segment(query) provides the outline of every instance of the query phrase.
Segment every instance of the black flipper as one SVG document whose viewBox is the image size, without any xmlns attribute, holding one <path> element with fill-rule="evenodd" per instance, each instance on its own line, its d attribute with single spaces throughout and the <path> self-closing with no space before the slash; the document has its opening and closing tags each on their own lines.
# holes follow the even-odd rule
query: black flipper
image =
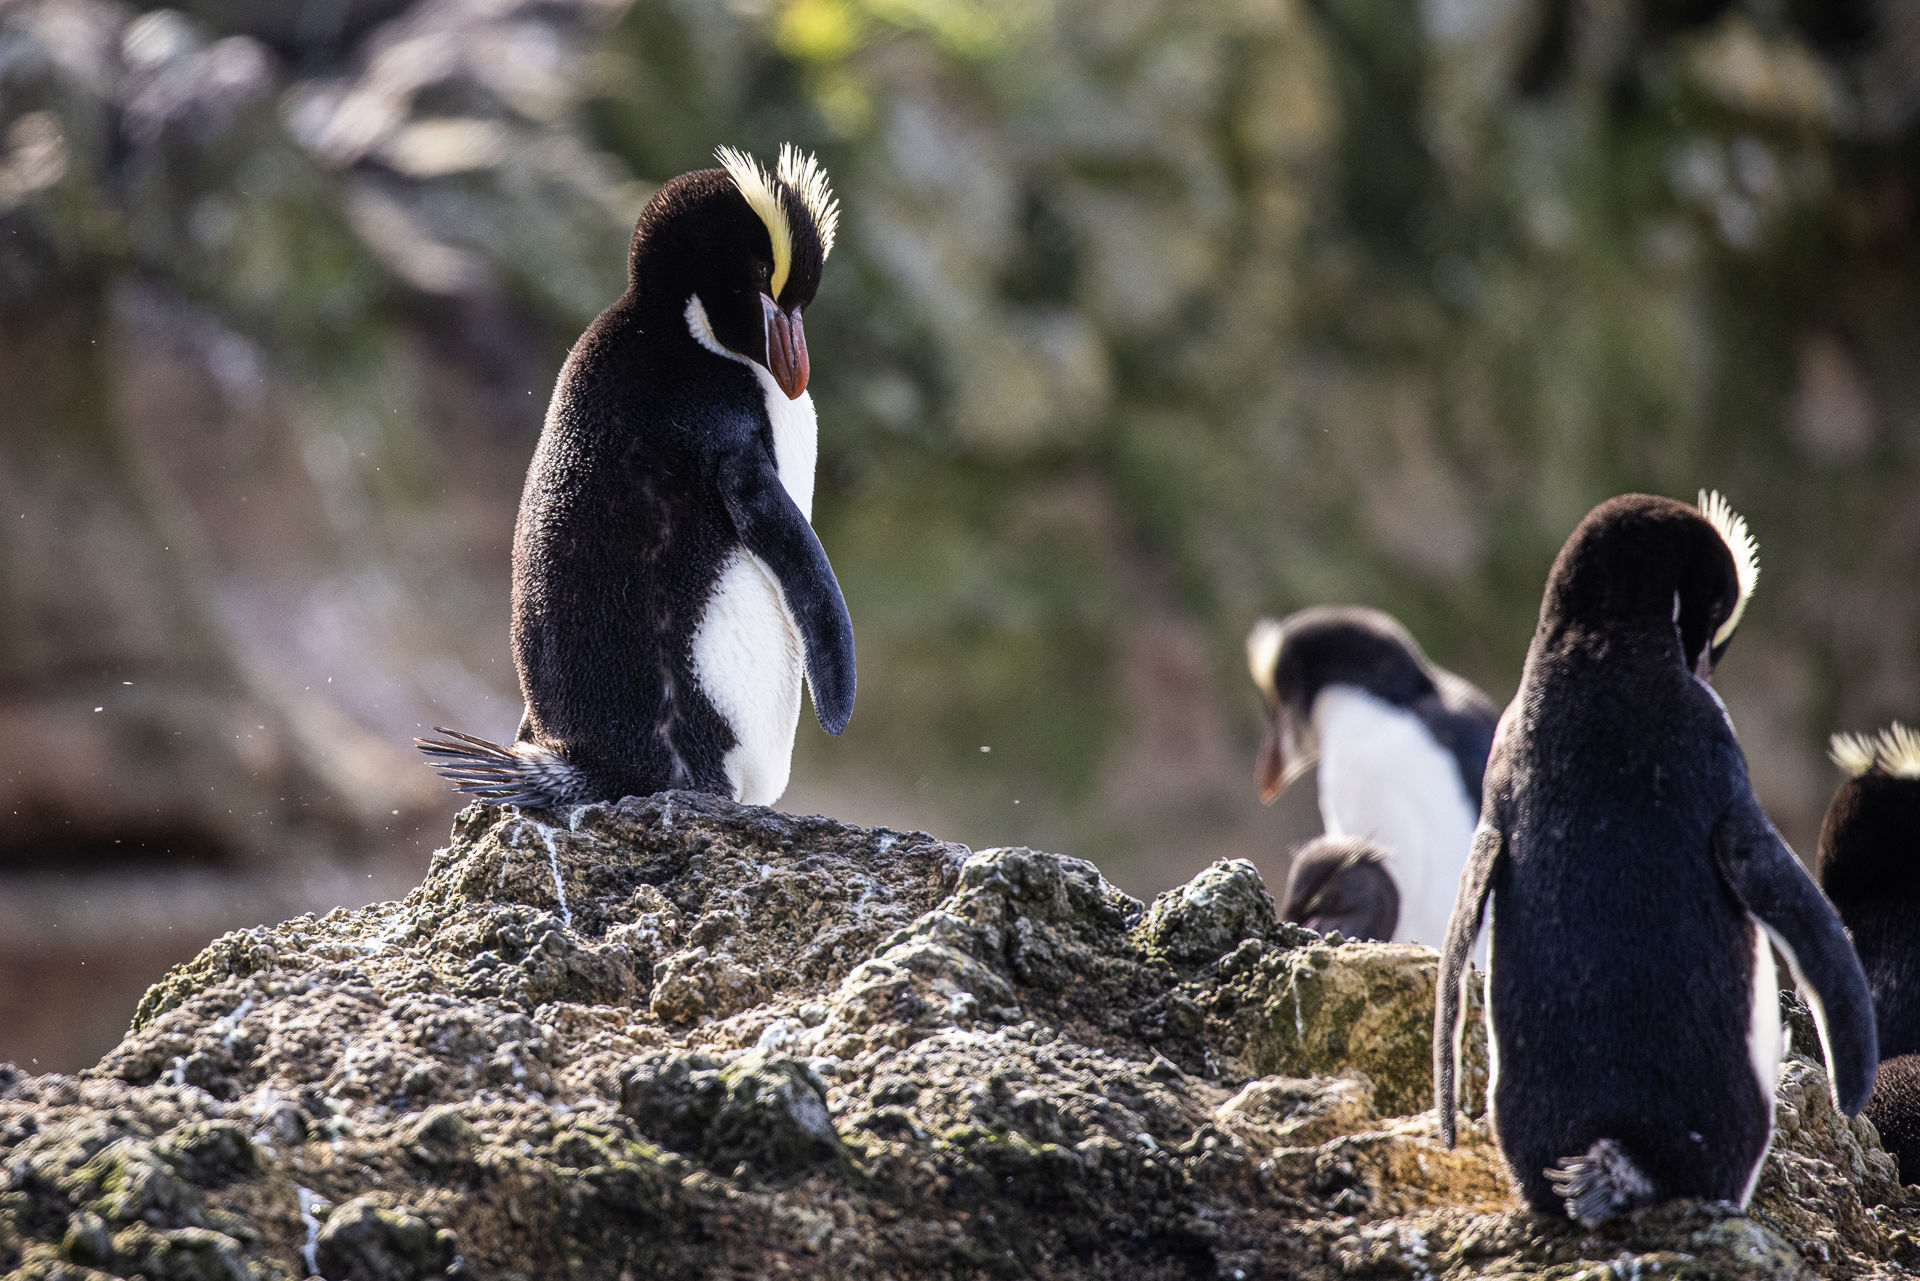
<svg viewBox="0 0 1920 1281">
<path fill-rule="evenodd" d="M 1564 1159 L 1543 1171 L 1555 1192 L 1564 1199 L 1569 1217 L 1590 1229 L 1612 1218 L 1653 1203 L 1657 1199 L 1654 1185 L 1634 1164 L 1620 1144 L 1611 1139 L 1599 1139 L 1583 1155 Z"/>
<path fill-rule="evenodd" d="M 723 456 L 718 473 L 718 488 L 742 544 L 774 573 L 803 636 L 807 675 L 819 723 L 830 734 L 841 734 L 850 718 L 855 695 L 856 675 L 852 622 L 828 558 L 810 524 L 789 495 L 764 452 L 742 451 Z"/>
<path fill-rule="evenodd" d="M 1832 906 L 1773 827 L 1750 792 L 1744 789 L 1717 822 L 1712 839 L 1713 853 L 1722 876 L 1750 915 L 1759 921 L 1787 959 L 1797 983 L 1813 1010 L 1836 1103 L 1847 1116 L 1858 1113 L 1871 1095 L 1878 1058 L 1876 1023 L 1869 986 L 1857 957 Z"/>
<path fill-rule="evenodd" d="M 458 790 L 496 804 L 511 804 L 526 808 L 553 809 L 573 802 L 577 782 L 571 765 L 550 750 L 527 741 L 506 747 L 478 737 L 436 726 L 434 731 L 446 739 L 415 739 L 416 745 L 424 754 L 437 758 L 432 767 Z"/>
<path fill-rule="evenodd" d="M 1470 957 L 1480 932 L 1494 870 L 1505 849 L 1504 834 L 1495 823 L 1484 819 L 1476 831 L 1450 920 L 1436 980 L 1436 1007 L 1433 1042 L 1435 1104 L 1442 1137 L 1448 1149 L 1456 1145 L 1456 1078 Z"/>
</svg>

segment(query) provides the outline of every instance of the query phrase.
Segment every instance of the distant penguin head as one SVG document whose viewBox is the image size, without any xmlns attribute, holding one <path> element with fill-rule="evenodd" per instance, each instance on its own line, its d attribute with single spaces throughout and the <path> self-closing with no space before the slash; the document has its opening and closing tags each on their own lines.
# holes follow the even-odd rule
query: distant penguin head
<svg viewBox="0 0 1920 1281">
<path fill-rule="evenodd" d="M 640 214 L 630 249 L 629 268 L 632 292 L 663 310 L 684 315 L 697 340 L 763 365 L 791 399 L 805 391 L 810 369 L 800 313 L 814 298 L 836 234 L 839 206 L 816 159 L 787 144 L 771 174 L 746 154 L 723 146 L 717 153 L 723 167 L 684 174 L 665 184 Z"/>
<path fill-rule="evenodd" d="M 1364 838 L 1321 836 L 1300 849 L 1293 857 L 1284 897 L 1283 918 L 1324 934 L 1336 931 L 1354 940 L 1390 940 L 1398 924 L 1399 891 L 1385 863 L 1386 851 Z"/>
<path fill-rule="evenodd" d="M 1363 607 L 1313 607 L 1279 620 L 1263 619 L 1255 624 L 1246 641 L 1249 671 L 1262 696 L 1269 719 L 1256 767 L 1256 781 L 1263 803 L 1270 803 L 1315 764 L 1320 752 L 1313 707 L 1323 691 L 1335 685 L 1353 686 L 1389 704 L 1402 707 L 1433 693 L 1436 687 L 1427 659 L 1412 636 L 1389 614 Z"/>
<path fill-rule="evenodd" d="M 1858 910 L 1885 907 L 1908 910 L 1920 893 L 1920 732 L 1898 722 L 1877 734 L 1835 734 L 1830 742 L 1830 756 L 1848 776 L 1837 792 L 1822 823 L 1816 860 L 1816 877 L 1850 927 L 1856 924 Z"/>
<path fill-rule="evenodd" d="M 1739 624 L 1758 574 L 1757 547 L 1745 523 L 1718 493 L 1701 492 L 1698 507 L 1657 496 L 1628 493 L 1595 506 L 1565 543 L 1551 571 L 1542 607 L 1541 627 L 1549 631 L 1568 626 L 1603 632 L 1646 622 L 1673 628 L 1685 666 L 1703 681 L 1709 679 Z"/>
</svg>

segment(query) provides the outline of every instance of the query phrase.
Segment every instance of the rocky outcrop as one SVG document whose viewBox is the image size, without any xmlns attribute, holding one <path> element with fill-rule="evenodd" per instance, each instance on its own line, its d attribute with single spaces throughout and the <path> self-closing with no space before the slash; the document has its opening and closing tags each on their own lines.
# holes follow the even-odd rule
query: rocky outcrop
<svg viewBox="0 0 1920 1281">
<path fill-rule="evenodd" d="M 575 811 L 557 826 L 509 809 L 471 807 L 408 899 L 226 935 L 151 989 L 123 1043 L 82 1076 L 0 1076 L 0 1269 L 21 1277 L 423 1277 L 988 1276 L 1088 1277 L 1863 1276 L 1919 1262 L 1920 1201 L 1900 1185 L 1869 1124 L 1834 1113 L 1818 1065 L 1796 1058 L 1780 1086 L 1780 1133 L 1750 1214 L 1682 1203 L 1594 1233 L 1519 1210 L 1484 1126 L 1469 1120 L 1457 1151 L 1440 1146 L 1426 1101 L 1434 956 L 1418 947 L 1347 943 L 1282 924 L 1251 865 L 1225 861 L 1148 907 L 1114 889 L 1089 862 L 1026 849 L 982 850 L 674 793 Z M 1477 1028 L 1470 1040 L 1470 1095 L 1484 1087 Z"/>
</svg>

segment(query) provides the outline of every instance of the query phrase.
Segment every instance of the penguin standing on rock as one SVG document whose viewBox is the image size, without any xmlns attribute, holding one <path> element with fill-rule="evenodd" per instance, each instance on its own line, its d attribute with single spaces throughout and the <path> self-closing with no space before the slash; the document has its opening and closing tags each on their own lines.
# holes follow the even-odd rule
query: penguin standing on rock
<svg viewBox="0 0 1920 1281">
<path fill-rule="evenodd" d="M 1441 958 L 1434 1037 L 1436 1104 L 1443 1138 L 1454 1143 L 1456 1074 L 1468 957 L 1484 920 L 1491 939 L 1486 977 L 1490 1118 L 1506 1161 L 1533 1207 L 1591 1225 L 1658 1201 L 1689 1196 L 1746 1205 L 1771 1139 L 1781 1040 L 1772 944 L 1780 948 L 1813 1009 L 1838 1107 L 1851 1116 L 1868 1100 L 1876 1057 L 1873 1007 L 1865 976 L 1833 909 L 1775 831 L 1753 795 L 1730 719 L 1707 681 L 1733 636 L 1759 570 L 1746 525 L 1719 496 L 1702 494 L 1698 509 L 1663 498 L 1628 494 L 1597 506 L 1568 539 L 1551 571 L 1519 692 L 1501 720 L 1486 777 L 1486 801 Z"/>
<path fill-rule="evenodd" d="M 1875 736 L 1840 734 L 1831 739 L 1831 758 L 1849 775 L 1831 802 L 1819 837 L 1817 876 L 1850 932 L 1872 992 L 1881 1060 L 1866 1111 L 1899 1164 L 1903 1181 L 1920 1185 L 1920 732 L 1897 723 Z"/>
<path fill-rule="evenodd" d="M 822 728 L 837 735 L 850 718 L 856 683 L 851 620 L 831 566 L 809 522 L 817 440 L 801 311 L 813 300 L 834 238 L 839 209 L 818 162 L 787 146 L 772 174 L 738 151 L 720 149 L 722 167 L 682 175 L 664 185 L 641 212 L 631 243 L 628 290 L 585 331 L 563 366 L 526 482 L 514 542 L 512 643 L 526 710 L 510 747 L 450 731 L 419 744 L 456 788 L 490 801 L 545 808 L 686 787 L 760 805 L 775 801 L 786 787 L 804 672 Z"/>
<path fill-rule="evenodd" d="M 1269 721 L 1258 759 L 1256 780 L 1263 803 L 1269 803 L 1308 769 L 1318 763 L 1318 799 L 1327 835 L 1374 841 L 1384 856 L 1370 865 L 1390 876 L 1399 898 L 1393 940 L 1441 944 L 1480 808 L 1481 780 L 1499 713 L 1492 702 L 1468 681 L 1431 663 L 1412 636 L 1394 618 L 1378 610 L 1355 607 L 1318 607 L 1254 624 L 1246 644 L 1250 672 L 1265 701 Z M 1354 891 L 1365 893 L 1374 875 L 1354 865 L 1345 874 L 1361 878 Z"/>
</svg>

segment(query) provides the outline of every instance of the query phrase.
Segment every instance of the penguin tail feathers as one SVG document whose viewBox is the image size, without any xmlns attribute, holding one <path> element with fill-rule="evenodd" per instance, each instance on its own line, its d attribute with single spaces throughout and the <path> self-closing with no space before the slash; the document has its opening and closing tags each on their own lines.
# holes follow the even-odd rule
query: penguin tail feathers
<svg viewBox="0 0 1920 1281">
<path fill-rule="evenodd" d="M 1599 1139 L 1583 1155 L 1565 1158 L 1543 1172 L 1556 1193 L 1563 1198 L 1568 1216 L 1588 1228 L 1653 1203 L 1657 1196 L 1652 1182 L 1636 1166 L 1620 1144 L 1612 1139 Z"/>
<path fill-rule="evenodd" d="M 415 740 L 416 746 L 432 759 L 431 766 L 457 790 L 495 804 L 510 804 L 525 808 L 553 809 L 573 802 L 577 781 L 573 766 L 552 749 L 533 743 L 517 743 L 509 747 L 436 725 L 435 732 L 444 738 Z"/>
</svg>

